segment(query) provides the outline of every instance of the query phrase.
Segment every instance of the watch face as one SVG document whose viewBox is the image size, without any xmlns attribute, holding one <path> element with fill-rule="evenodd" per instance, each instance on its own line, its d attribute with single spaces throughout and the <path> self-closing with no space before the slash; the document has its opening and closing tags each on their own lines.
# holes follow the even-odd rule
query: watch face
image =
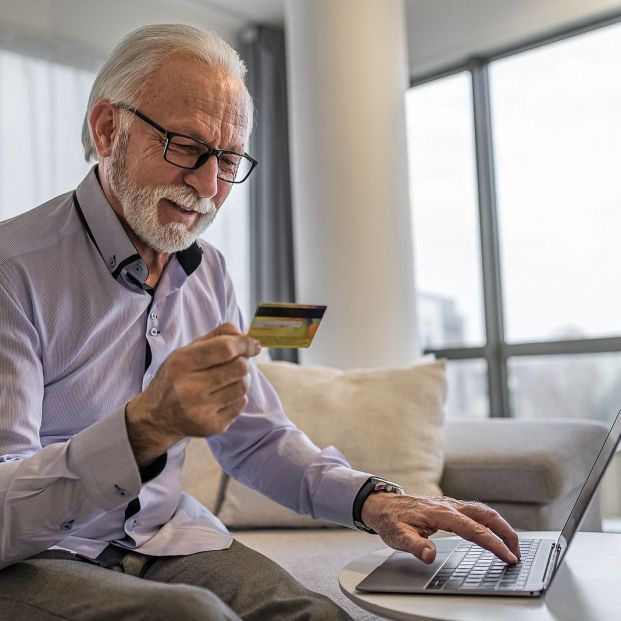
<svg viewBox="0 0 621 621">
<path fill-rule="evenodd" d="M 404 494 L 404 491 L 402 487 L 393 483 L 387 481 L 379 480 L 375 483 L 374 492 L 379 492 L 396 493 L 400 495 Z"/>
</svg>

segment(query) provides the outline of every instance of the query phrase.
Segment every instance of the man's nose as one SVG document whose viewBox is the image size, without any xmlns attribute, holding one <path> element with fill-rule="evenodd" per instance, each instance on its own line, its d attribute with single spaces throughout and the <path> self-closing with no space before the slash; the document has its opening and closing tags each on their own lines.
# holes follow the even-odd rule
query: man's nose
<svg viewBox="0 0 621 621">
<path fill-rule="evenodd" d="M 216 194 L 218 190 L 218 161 L 216 155 L 211 155 L 198 169 L 187 171 L 184 176 L 184 181 L 194 189 L 200 198 L 213 198 Z"/>
</svg>

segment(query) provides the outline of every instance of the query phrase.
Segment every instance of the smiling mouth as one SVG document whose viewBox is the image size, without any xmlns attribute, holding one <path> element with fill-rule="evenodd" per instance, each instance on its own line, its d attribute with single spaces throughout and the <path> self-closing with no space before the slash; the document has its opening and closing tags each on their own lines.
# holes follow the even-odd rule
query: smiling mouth
<svg viewBox="0 0 621 621">
<path fill-rule="evenodd" d="M 164 199 L 168 202 L 174 207 L 179 210 L 185 213 L 191 214 L 196 213 L 198 213 L 191 209 L 189 209 L 169 199 Z"/>
</svg>

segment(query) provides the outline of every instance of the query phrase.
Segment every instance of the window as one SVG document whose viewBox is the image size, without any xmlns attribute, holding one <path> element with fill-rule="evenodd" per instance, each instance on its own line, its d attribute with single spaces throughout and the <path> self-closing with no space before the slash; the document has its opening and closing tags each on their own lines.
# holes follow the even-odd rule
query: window
<svg viewBox="0 0 621 621">
<path fill-rule="evenodd" d="M 621 296 L 617 233 L 621 228 L 621 176 L 621 125 L 617 120 L 621 102 L 621 83 L 616 79 L 617 61 L 621 53 L 621 24 L 610 21 L 523 49 L 507 51 L 490 58 L 473 60 L 461 68 L 416 82 L 407 94 L 408 134 L 420 336 L 426 350 L 449 358 L 449 416 L 515 416 L 519 417 L 578 416 L 611 421 L 621 404 Z"/>
<path fill-rule="evenodd" d="M 410 90 L 407 94 L 410 189 L 414 211 L 413 226 L 420 340 L 423 347 L 429 350 L 475 346 L 481 347 L 485 344 L 477 187 L 470 73 L 465 71 Z M 489 412 L 486 361 L 479 360 L 451 361 L 448 366 L 449 390 L 447 409 L 455 417 L 471 416 L 486 417 Z"/>
<path fill-rule="evenodd" d="M 621 210 L 618 205 L 621 194 L 621 124 L 618 117 L 621 104 L 621 86 L 616 78 L 621 47 L 621 25 L 615 25 L 494 62 L 489 66 L 492 122 L 505 320 L 505 334 L 508 342 L 540 341 L 615 336 L 621 335 L 621 303 L 619 241 L 611 232 L 621 230 Z"/>
<path fill-rule="evenodd" d="M 408 138 L 412 147 L 410 161 L 411 194 L 415 212 L 415 220 L 413 234 L 417 257 L 415 265 L 422 340 L 425 347 L 442 348 L 484 344 L 485 337 L 483 324 L 478 207 L 470 74 L 465 71 L 436 82 L 412 89 L 407 93 L 408 123 Z"/>
<path fill-rule="evenodd" d="M 21 48 L 29 42 L 24 42 L 19 51 L 0 48 L 0 220 L 11 218 L 77 186 L 91 167 L 84 159 L 81 141 L 81 125 L 90 90 L 96 74 L 95 70 L 75 67 L 65 63 L 35 55 L 25 54 Z M 234 188 L 211 227 L 205 233 L 203 237 L 224 253 L 242 311 L 247 318 L 250 308 L 249 211 L 248 183 Z M 84 56 L 80 51 L 75 54 L 77 58 Z"/>
</svg>

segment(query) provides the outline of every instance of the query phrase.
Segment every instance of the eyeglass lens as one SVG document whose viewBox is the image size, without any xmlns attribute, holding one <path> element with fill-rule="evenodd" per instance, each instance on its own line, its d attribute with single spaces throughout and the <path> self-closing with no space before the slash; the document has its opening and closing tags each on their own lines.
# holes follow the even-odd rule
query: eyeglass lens
<svg viewBox="0 0 621 621">
<path fill-rule="evenodd" d="M 205 146 L 200 143 L 189 138 L 178 136 L 174 136 L 170 138 L 166 155 L 166 160 L 181 167 L 191 169 L 195 167 L 200 157 L 209 152 Z M 218 159 L 218 177 L 224 180 L 233 182 L 243 180 L 249 173 L 252 167 L 252 162 L 246 156 L 224 151 Z"/>
</svg>

